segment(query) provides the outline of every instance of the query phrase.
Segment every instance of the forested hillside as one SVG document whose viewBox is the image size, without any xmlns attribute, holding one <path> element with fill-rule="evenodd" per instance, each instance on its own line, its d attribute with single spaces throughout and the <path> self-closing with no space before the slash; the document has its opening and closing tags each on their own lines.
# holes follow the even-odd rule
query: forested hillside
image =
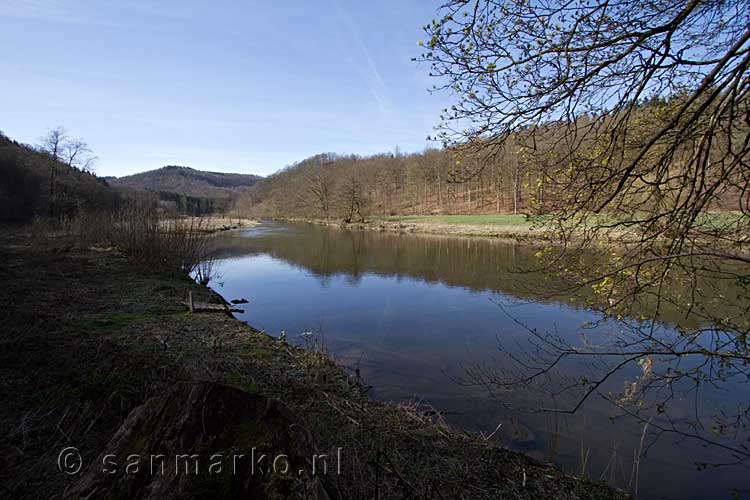
<svg viewBox="0 0 750 500">
<path fill-rule="evenodd" d="M 160 203 L 165 209 L 196 215 L 226 211 L 239 194 L 256 183 L 260 177 L 253 175 L 202 171 L 180 166 L 166 166 L 162 168 L 119 178 L 107 178 L 114 186 L 131 190 L 143 190 L 154 193 Z"/>
<path fill-rule="evenodd" d="M 255 184 L 260 177 L 254 175 L 201 171 L 189 167 L 177 166 L 166 166 L 158 169 L 118 178 L 110 178 L 110 182 L 116 186 L 124 186 L 155 191 L 164 191 L 187 195 L 195 197 L 216 198 L 227 197 L 242 191 Z"/>
<path fill-rule="evenodd" d="M 53 139 L 52 149 L 45 151 L 12 140 L 0 133 L 0 221 L 18 223 L 27 221 L 36 215 L 62 216 L 70 215 L 83 210 L 100 210 L 116 206 L 120 200 L 119 194 L 104 180 L 95 176 L 88 168 L 89 162 L 80 162 L 85 145 L 81 142 L 66 142 L 58 129 L 48 137 Z"/>
<path fill-rule="evenodd" d="M 508 155 L 501 161 L 493 162 L 476 174 L 465 176 L 467 163 L 475 169 L 483 159 L 476 156 L 460 158 L 452 151 L 431 149 L 421 153 L 409 154 L 389 153 L 366 157 L 328 153 L 313 156 L 262 180 L 241 197 L 237 207 L 256 216 L 288 216 L 330 218 L 354 221 L 373 214 L 493 213 L 504 212 L 519 213 L 529 208 L 533 201 L 543 198 L 543 190 L 537 189 L 533 173 L 516 154 Z"/>
<path fill-rule="evenodd" d="M 636 155 L 648 135 L 663 126 L 666 117 L 684 103 L 684 96 L 676 95 L 669 99 L 647 99 L 627 112 L 638 126 L 627 143 L 611 145 L 591 134 L 592 130 L 620 119 L 620 115 L 598 117 L 582 114 L 572 121 L 553 122 L 512 134 L 496 146 L 491 139 L 477 139 L 445 149 L 430 149 L 421 153 L 403 154 L 396 152 L 365 157 L 327 153 L 315 155 L 261 180 L 241 197 L 237 204 L 237 209 L 254 216 L 320 218 L 358 221 L 372 215 L 513 213 L 518 214 L 561 213 L 598 178 L 605 189 L 614 189 L 617 183 L 601 181 L 611 170 Z M 660 170 L 660 176 L 671 181 L 655 185 L 647 175 L 637 178 L 627 198 L 616 210 L 626 217 L 633 213 L 634 207 L 654 209 L 680 202 L 680 190 L 674 181 L 690 174 L 687 167 L 693 151 L 686 147 L 675 149 Z M 715 185 L 702 210 L 739 210 L 744 196 L 736 173 L 710 178 Z M 641 157 L 638 170 L 646 171 L 663 159 L 655 154 Z M 730 146 L 718 139 L 713 146 L 717 153 Z"/>
</svg>

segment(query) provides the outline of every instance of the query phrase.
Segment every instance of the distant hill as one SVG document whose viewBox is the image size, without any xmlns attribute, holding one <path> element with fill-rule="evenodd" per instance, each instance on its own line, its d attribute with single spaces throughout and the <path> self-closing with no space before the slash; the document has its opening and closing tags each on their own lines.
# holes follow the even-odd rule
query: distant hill
<svg viewBox="0 0 750 500">
<path fill-rule="evenodd" d="M 225 199 L 233 197 L 255 184 L 261 177 L 256 175 L 200 171 L 192 168 L 180 166 L 166 166 L 162 168 L 128 176 L 106 179 L 114 186 L 141 189 L 157 192 L 167 192 L 199 198 Z"/>
</svg>

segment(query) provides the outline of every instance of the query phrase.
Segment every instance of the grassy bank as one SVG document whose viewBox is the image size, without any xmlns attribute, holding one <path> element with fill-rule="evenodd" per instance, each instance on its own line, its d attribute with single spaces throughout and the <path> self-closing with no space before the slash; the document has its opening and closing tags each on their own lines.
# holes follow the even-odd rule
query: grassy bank
<svg viewBox="0 0 750 500">
<path fill-rule="evenodd" d="M 336 220 L 305 220 L 309 222 L 338 226 L 342 224 L 352 228 L 405 233 L 492 237 L 518 240 L 549 241 L 555 234 L 536 221 L 525 215 L 501 214 L 484 214 L 482 215 L 408 215 L 374 216 L 365 221 L 346 224 Z M 623 223 L 604 215 L 593 215 L 588 218 L 587 231 L 598 225 L 603 226 L 596 234 L 596 238 L 613 242 L 625 243 L 638 241 L 639 237 L 637 232 Z M 696 220 L 704 234 L 712 234 L 719 230 L 738 225 L 747 225 L 747 217 L 737 212 L 714 212 L 701 214 Z M 582 234 L 583 228 L 573 232 L 570 236 L 574 237 L 578 234 Z"/>
<path fill-rule="evenodd" d="M 429 216 L 389 216 L 373 220 L 371 224 L 374 229 L 404 232 L 410 232 L 430 234 L 441 234 L 463 236 L 487 236 L 505 238 L 544 238 L 540 231 L 534 231 L 531 221 L 525 215 L 431 215 Z"/>
<path fill-rule="evenodd" d="M 406 215 L 386 216 L 378 219 L 389 222 L 397 222 L 423 224 L 460 225 L 478 225 L 483 226 L 488 225 L 502 227 L 530 226 L 528 219 L 525 215 L 514 215 L 510 214 L 500 215 L 491 215 Z"/>
<path fill-rule="evenodd" d="M 381 231 L 409 233 L 451 235 L 458 236 L 479 236 L 515 239 L 524 238 L 545 239 L 543 232 L 534 228 L 530 220 L 525 215 L 428 215 L 424 216 L 414 215 L 396 215 L 392 216 L 375 216 L 364 222 L 347 224 L 348 227 Z M 340 225 L 340 221 L 327 221 L 317 220 L 312 222 L 333 225 Z"/>
<path fill-rule="evenodd" d="M 333 479 L 340 498 L 624 498 L 622 494 L 600 485 L 565 475 L 552 467 L 450 427 L 431 409 L 374 402 L 367 397 L 356 374 L 348 375 L 314 341 L 305 349 L 289 345 L 224 314 L 190 314 L 182 302 L 190 292 L 197 301 L 219 302 L 222 298 L 183 275 L 160 273 L 136 263 L 115 248 L 80 247 L 60 238 L 49 237 L 43 244 L 18 232 L 4 235 L 0 244 L 0 299 L 5 306 L 0 355 L 1 392 L 0 419 L 1 452 L 0 483 L 4 498 L 56 498 L 77 481 L 76 477 L 58 472 L 58 452 L 67 445 L 79 448 L 85 464 L 92 463 L 131 412 L 151 398 L 161 398 L 178 382 L 210 381 L 280 401 L 320 450 L 342 449 L 341 473 Z M 279 495 L 273 482 L 264 498 L 275 498 Z M 218 489 L 206 497 L 219 499 Z"/>
</svg>

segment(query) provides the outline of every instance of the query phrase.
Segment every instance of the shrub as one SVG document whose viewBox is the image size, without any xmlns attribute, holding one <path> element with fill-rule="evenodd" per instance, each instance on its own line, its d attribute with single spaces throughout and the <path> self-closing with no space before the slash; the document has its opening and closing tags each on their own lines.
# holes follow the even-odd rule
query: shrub
<svg viewBox="0 0 750 500">
<path fill-rule="evenodd" d="M 162 215 L 152 208 L 129 206 L 116 211 L 82 213 L 61 222 L 61 231 L 76 244 L 83 247 L 98 245 L 112 246 L 116 247 L 137 263 L 156 271 L 174 274 L 197 274 L 199 279 L 206 284 L 210 278 L 212 255 L 212 235 L 207 229 L 205 221 L 199 218 L 169 218 Z"/>
</svg>

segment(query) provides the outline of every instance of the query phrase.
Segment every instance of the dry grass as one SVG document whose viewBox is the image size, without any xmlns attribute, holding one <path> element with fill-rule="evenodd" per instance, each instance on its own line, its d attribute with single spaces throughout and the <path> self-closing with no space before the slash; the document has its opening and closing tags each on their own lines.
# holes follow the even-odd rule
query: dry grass
<svg viewBox="0 0 750 500">
<path fill-rule="evenodd" d="M 215 232 L 254 226 L 261 224 L 257 220 L 239 217 L 204 216 L 200 217 L 191 217 L 181 218 L 185 221 L 189 221 L 194 220 L 199 221 L 202 229 L 209 232 Z"/>
<path fill-rule="evenodd" d="M 126 254 L 131 260 L 156 271 L 169 273 L 194 275 L 204 284 L 208 283 L 213 269 L 211 226 L 210 220 L 199 218 L 167 218 L 151 208 L 128 207 L 114 212 L 81 213 L 73 217 L 60 220 L 36 219 L 31 227 L 32 237 L 41 248 L 52 243 L 68 247 L 89 248 L 94 247 L 105 248 L 114 247 Z"/>
</svg>

